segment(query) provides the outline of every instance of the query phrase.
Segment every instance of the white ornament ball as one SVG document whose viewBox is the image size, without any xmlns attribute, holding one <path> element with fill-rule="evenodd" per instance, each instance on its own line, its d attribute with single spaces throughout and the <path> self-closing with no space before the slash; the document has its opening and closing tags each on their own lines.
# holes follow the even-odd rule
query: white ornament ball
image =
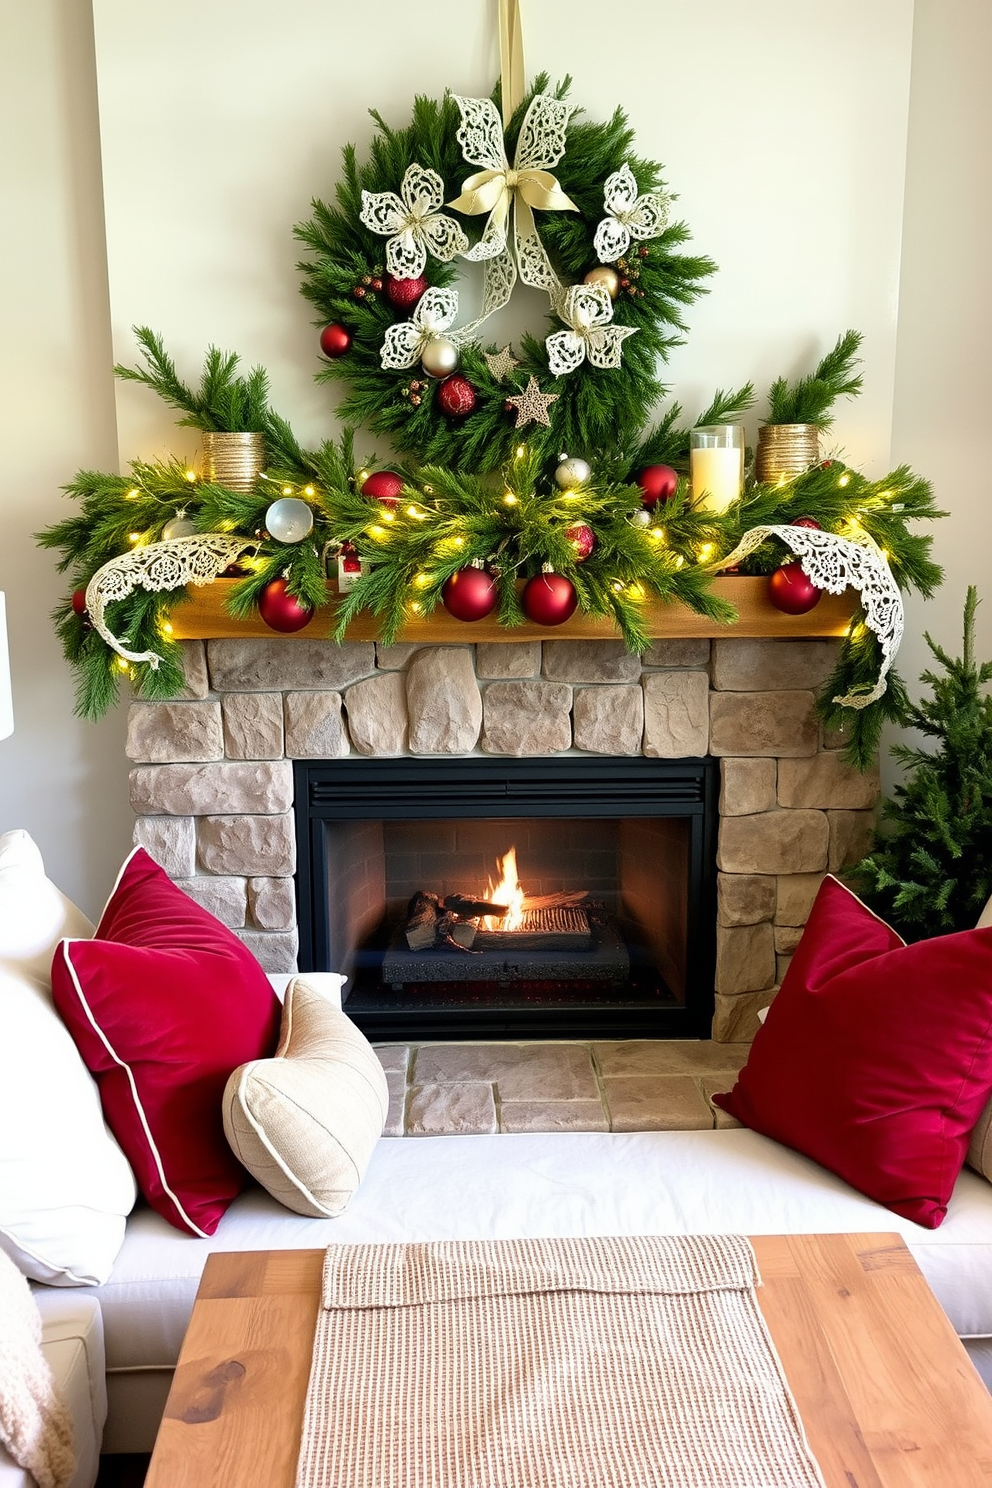
<svg viewBox="0 0 992 1488">
<path fill-rule="evenodd" d="M 313 511 L 307 503 L 295 497 L 283 497 L 272 503 L 265 512 L 265 527 L 271 538 L 282 543 L 293 544 L 301 542 L 311 533 L 314 524 Z"/>
<path fill-rule="evenodd" d="M 438 336 L 428 341 L 423 352 L 421 361 L 423 369 L 430 376 L 440 379 L 447 377 L 457 368 L 459 360 L 459 352 L 454 343 L 447 338 Z"/>
<path fill-rule="evenodd" d="M 642 527 L 648 527 L 651 521 L 651 513 L 644 509 L 633 512 L 630 519 L 632 525 Z"/>
<path fill-rule="evenodd" d="M 171 540 L 188 537 L 194 535 L 196 531 L 196 526 L 193 520 L 185 516 L 177 515 L 164 524 L 162 534 L 164 540 Z"/>
<path fill-rule="evenodd" d="M 557 485 L 564 490 L 570 489 L 588 482 L 591 477 L 591 467 L 586 461 L 580 458 L 574 457 L 564 459 L 556 468 L 554 477 Z"/>
</svg>

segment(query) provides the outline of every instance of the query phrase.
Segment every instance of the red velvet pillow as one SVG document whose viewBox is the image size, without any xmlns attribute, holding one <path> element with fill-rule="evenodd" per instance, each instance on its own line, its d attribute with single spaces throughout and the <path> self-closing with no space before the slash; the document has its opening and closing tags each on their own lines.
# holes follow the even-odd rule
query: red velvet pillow
<svg viewBox="0 0 992 1488">
<path fill-rule="evenodd" d="M 55 1002 L 98 1086 L 106 1120 L 133 1167 L 138 1184 L 150 1204 L 173 1225 L 201 1236 L 211 1234 L 247 1177 L 225 1141 L 221 1098 L 230 1073 L 241 1064 L 273 1053 L 281 1009 L 269 982 L 255 958 L 228 929 L 176 887 L 141 847 L 128 857 L 92 940 L 63 940 L 55 952 L 51 974 Z"/>
<path fill-rule="evenodd" d="M 837 880 L 829 876 L 822 884 L 796 953 L 732 1092 L 714 1100 L 744 1124 L 807 1155 L 886 1207 L 930 1229 L 940 1225 L 965 1156 L 970 1134 L 992 1090 L 992 928 L 971 930 L 908 945 Z"/>
</svg>

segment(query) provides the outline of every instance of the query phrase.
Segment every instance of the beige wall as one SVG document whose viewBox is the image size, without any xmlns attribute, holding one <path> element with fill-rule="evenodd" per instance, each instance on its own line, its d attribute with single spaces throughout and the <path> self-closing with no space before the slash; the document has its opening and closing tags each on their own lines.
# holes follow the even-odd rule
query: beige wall
<svg viewBox="0 0 992 1488">
<path fill-rule="evenodd" d="M 92 913 L 97 912 L 130 837 L 120 714 L 95 727 L 72 719 L 72 682 L 50 631 L 48 612 L 65 588 L 48 555 L 36 549 L 29 534 L 69 510 L 57 489 L 80 466 L 112 467 L 116 446 L 92 40 L 84 0 L 0 0 L 5 85 L 0 97 L 0 172 L 5 230 L 0 240 L 4 454 L 0 467 L 0 580 L 8 596 L 16 713 L 16 734 L 0 744 L 0 826 L 24 825 L 39 839 L 53 876 Z M 986 189 L 992 108 L 986 84 L 992 53 L 992 9 L 982 0 L 917 0 L 898 341 L 878 349 L 890 397 L 895 361 L 894 452 L 931 476 L 951 517 L 936 527 L 938 555 L 948 568 L 949 582 L 928 607 L 913 605 L 901 670 L 912 681 L 920 667 L 922 625 L 954 645 L 965 583 L 975 581 L 991 593 L 985 524 L 984 425 L 992 406 L 988 250 L 992 214 Z M 372 61 L 356 70 L 344 49 L 325 57 L 306 87 L 302 117 L 316 130 L 302 171 L 312 192 L 330 175 L 340 142 L 360 128 L 361 109 L 417 87 L 435 91 L 452 78 L 452 57 L 476 87 L 485 87 L 492 41 L 488 7 L 457 7 L 478 39 L 465 53 L 450 39 L 412 79 L 405 70 L 408 49 L 388 47 L 389 30 L 376 26 Z M 727 174 L 731 203 L 758 189 L 753 162 L 742 156 L 737 121 L 692 108 L 690 61 L 667 30 L 651 47 L 653 88 L 632 88 L 631 114 L 641 147 L 669 163 L 698 135 Z M 675 180 L 697 243 L 723 264 L 712 295 L 689 317 L 698 333 L 682 355 L 689 407 L 697 387 L 777 370 L 784 357 L 805 355 L 802 274 L 789 278 L 789 314 L 760 352 L 739 344 L 711 378 L 694 362 L 712 343 L 723 293 L 738 299 L 748 291 L 733 240 L 723 240 L 718 215 L 708 216 L 702 179 Z M 540 18 L 528 48 L 533 65 L 558 55 L 582 80 L 576 94 L 598 115 L 624 94 L 624 50 L 590 82 L 599 41 L 580 69 L 565 30 L 543 36 Z M 858 242 L 857 227 L 836 222 L 836 185 L 815 172 L 824 239 L 841 231 L 851 261 L 880 274 L 878 242 Z M 751 51 L 740 60 L 750 90 L 764 91 L 760 63 L 776 60 L 760 31 L 768 0 L 742 10 L 752 19 Z M 851 445 L 874 456 L 888 439 L 888 408 L 870 395 L 876 425 L 865 433 L 854 412 L 846 426 Z M 299 302 L 283 325 L 287 367 L 307 347 L 306 308 Z M 825 44 L 821 8 L 804 4 L 811 55 Z M 843 299 L 817 310 L 816 333 L 845 324 Z M 898 285 L 875 279 L 885 303 L 872 312 L 879 327 L 890 320 Z M 872 32 L 882 14 L 905 16 L 907 7 L 886 2 L 859 9 Z M 155 105 L 134 67 L 133 119 Z M 190 76 L 203 81 L 207 53 L 194 39 L 189 47 Z M 196 356 L 210 338 L 241 346 L 222 323 L 197 337 Z M 877 188 L 888 200 L 900 187 L 898 163 Z M 871 192 L 863 188 L 848 210 L 872 214 Z M 866 149 L 893 121 L 867 120 Z M 662 89 L 672 112 L 671 127 L 657 128 Z M 158 305 L 152 293 L 138 312 L 155 325 Z M 983 645 L 992 653 L 992 609 L 983 622 Z M 286 249 L 285 223 L 277 222 L 270 242 Z M 218 0 L 199 14 L 229 14 L 232 6 Z M 575 41 L 584 56 L 591 46 L 587 27 Z M 150 19 L 160 8 L 118 8 Z M 163 102 L 182 114 L 182 91 Z M 255 13 L 278 17 L 281 7 L 254 6 Z M 359 7 L 364 49 L 368 56 L 367 19 Z M 225 305 L 245 298 L 235 283 Z M 838 136 L 848 126 L 837 109 Z M 340 113 L 345 78 L 348 107 Z"/>
</svg>

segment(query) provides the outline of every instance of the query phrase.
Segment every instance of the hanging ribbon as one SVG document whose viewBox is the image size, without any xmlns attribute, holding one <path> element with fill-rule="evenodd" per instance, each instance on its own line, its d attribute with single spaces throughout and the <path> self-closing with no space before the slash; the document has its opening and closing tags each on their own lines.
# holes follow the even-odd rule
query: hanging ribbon
<svg viewBox="0 0 992 1488">
<path fill-rule="evenodd" d="M 513 114 L 524 97 L 525 77 L 519 0 L 499 0 L 499 21 L 501 64 L 501 92 L 504 132 L 508 127 Z"/>
<path fill-rule="evenodd" d="M 753 552 L 770 536 L 779 537 L 799 558 L 803 571 L 814 585 L 833 594 L 840 594 L 848 587 L 857 588 L 864 612 L 865 623 L 878 639 L 884 658 L 874 687 L 835 697 L 833 702 L 859 710 L 878 700 L 887 689 L 886 677 L 900 645 L 904 626 L 904 612 L 901 594 L 882 552 L 868 536 L 857 542 L 822 530 L 784 525 L 757 526 L 747 532 L 736 548 L 712 568 L 717 572 L 741 562 Z"/>
</svg>

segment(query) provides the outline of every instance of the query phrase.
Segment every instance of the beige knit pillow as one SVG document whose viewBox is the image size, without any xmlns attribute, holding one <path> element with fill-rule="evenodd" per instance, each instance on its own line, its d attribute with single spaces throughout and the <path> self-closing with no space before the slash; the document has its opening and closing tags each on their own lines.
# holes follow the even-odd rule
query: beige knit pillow
<svg viewBox="0 0 992 1488">
<path fill-rule="evenodd" d="M 312 1216 L 340 1215 L 359 1186 L 383 1127 L 389 1106 L 386 1078 L 370 1044 L 349 1018 L 303 979 L 291 981 L 285 999 L 279 1044 L 273 1058 L 252 1061 L 236 1069 L 229 1079 L 223 1097 L 224 1130 L 233 1152 L 249 1172 L 275 1199 L 296 1213 Z"/>
</svg>

